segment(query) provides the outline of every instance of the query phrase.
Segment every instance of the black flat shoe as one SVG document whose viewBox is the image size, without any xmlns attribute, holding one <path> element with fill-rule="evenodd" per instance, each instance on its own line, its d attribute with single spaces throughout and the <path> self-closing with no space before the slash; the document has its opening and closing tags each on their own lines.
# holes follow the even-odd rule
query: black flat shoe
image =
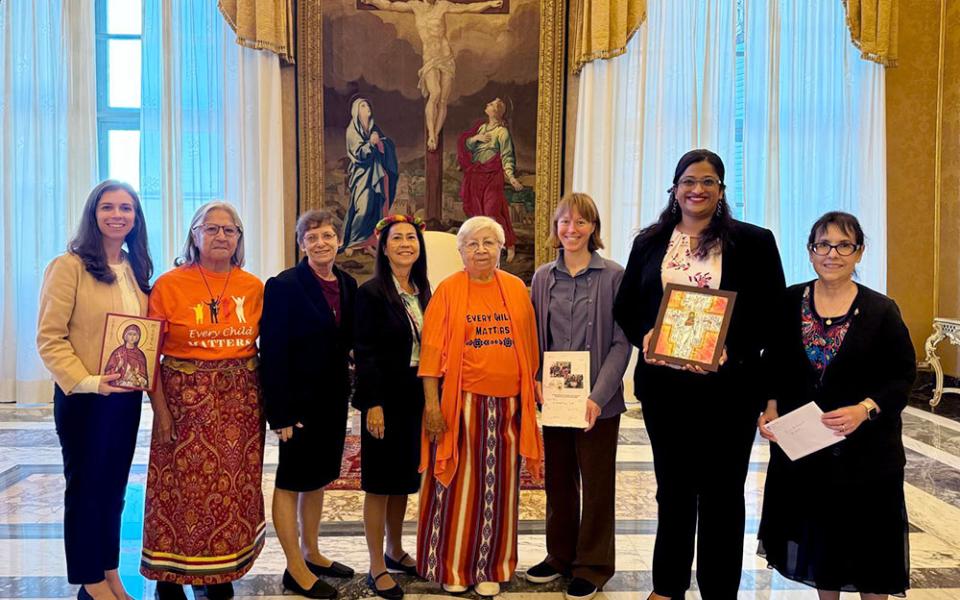
<svg viewBox="0 0 960 600">
<path fill-rule="evenodd" d="M 418 575 L 416 564 L 412 565 L 405 565 L 404 560 L 408 558 L 412 559 L 407 552 L 398 560 L 395 560 L 385 553 L 384 558 L 385 564 L 389 573 L 401 573 L 414 576 Z"/>
<path fill-rule="evenodd" d="M 334 561 L 329 567 L 324 567 L 308 561 L 305 561 L 308 568 L 312 573 L 318 576 L 324 576 L 340 578 L 352 578 L 355 573 L 353 569 L 341 563 Z"/>
<path fill-rule="evenodd" d="M 209 584 L 205 586 L 205 594 L 208 600 L 231 600 L 234 596 L 234 590 L 232 582 L 226 582 L 228 583 L 216 584 Z"/>
<path fill-rule="evenodd" d="M 296 594 L 309 598 L 327 600 L 333 599 L 337 597 L 338 593 L 337 589 L 319 578 L 309 589 L 302 588 L 296 581 L 294 577 L 286 569 L 283 574 L 282 583 L 284 588 Z"/>
<path fill-rule="evenodd" d="M 169 582 L 157 582 L 156 586 L 155 597 L 159 600 L 186 600 L 186 595 L 183 586 L 181 585 Z"/>
<path fill-rule="evenodd" d="M 385 576 L 389 575 L 389 571 L 385 571 L 374 577 L 369 572 L 366 577 L 367 586 L 378 596 L 387 600 L 399 600 L 404 597 L 404 593 L 400 585 L 396 583 L 390 588 L 381 590 L 376 587 L 376 581 Z"/>
</svg>

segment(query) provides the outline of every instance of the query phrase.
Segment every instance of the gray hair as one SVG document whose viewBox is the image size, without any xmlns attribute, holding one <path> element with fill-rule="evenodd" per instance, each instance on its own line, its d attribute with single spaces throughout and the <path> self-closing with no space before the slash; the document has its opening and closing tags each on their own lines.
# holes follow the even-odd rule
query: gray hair
<svg viewBox="0 0 960 600">
<path fill-rule="evenodd" d="M 203 234 L 194 228 L 203 224 L 208 214 L 214 210 L 222 210 L 229 214 L 234 223 L 240 231 L 237 242 L 237 246 L 230 262 L 239 267 L 243 267 L 245 260 L 245 255 L 243 229 L 242 221 L 236 208 L 228 202 L 216 200 L 202 205 L 195 213 L 190 223 L 181 255 L 174 262 L 175 266 L 198 264 L 200 257 L 198 238 Z"/>
<path fill-rule="evenodd" d="M 493 231 L 501 248 L 505 245 L 505 234 L 503 228 L 498 222 L 491 218 L 486 216 L 475 216 L 466 220 L 460 227 L 457 233 L 457 244 L 458 250 L 462 250 L 468 238 L 485 229 L 489 229 Z"/>
</svg>

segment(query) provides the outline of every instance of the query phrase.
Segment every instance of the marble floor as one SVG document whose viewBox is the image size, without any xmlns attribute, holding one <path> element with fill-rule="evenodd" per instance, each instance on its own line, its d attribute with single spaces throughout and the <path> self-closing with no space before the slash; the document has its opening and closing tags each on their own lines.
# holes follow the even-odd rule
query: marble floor
<svg viewBox="0 0 960 600">
<path fill-rule="evenodd" d="M 76 588 L 67 583 L 62 546 L 62 481 L 60 452 L 49 406 L 17 407 L 0 405 L 0 598 L 66 598 L 76 595 Z M 907 451 L 906 493 L 911 529 L 912 588 L 907 597 L 915 599 L 960 599 L 960 421 L 913 406 L 904 412 L 904 441 Z M 650 447 L 638 406 L 631 405 L 622 422 L 618 454 L 617 545 L 617 573 L 598 597 L 611 600 L 645 598 L 651 587 L 651 561 L 656 522 L 655 484 Z M 781 578 L 753 553 L 769 448 L 759 437 L 754 447 L 746 489 L 747 521 L 740 599 L 816 599 L 814 591 Z M 144 489 L 151 413 L 145 404 L 136 454 L 126 499 L 122 537 L 121 575 L 129 592 L 137 598 L 153 598 L 154 584 L 138 575 Z M 320 547 L 329 556 L 365 573 L 368 566 L 361 519 L 362 493 L 358 491 L 330 491 L 326 496 Z M 523 571 L 544 558 L 544 493 L 525 489 L 521 497 L 518 571 Z M 280 577 L 285 565 L 277 538 L 268 522 L 268 543 L 250 573 L 235 585 L 237 596 L 278 596 L 283 594 Z M 563 581 L 535 587 L 516 578 L 501 594 L 507 599 L 561 600 Z M 268 508 L 271 498 L 278 443 L 269 435 L 263 484 Z M 400 578 L 410 599 L 443 595 L 438 586 Z M 351 581 L 341 585 L 340 597 L 347 600 L 370 596 L 359 574 Z M 415 527 L 412 520 L 406 524 L 407 549 L 414 550 Z M 943 403 L 960 405 L 960 397 L 946 397 Z M 416 499 L 411 498 L 408 520 L 415 515 Z M 701 598 L 695 589 L 687 593 L 687 599 Z"/>
</svg>

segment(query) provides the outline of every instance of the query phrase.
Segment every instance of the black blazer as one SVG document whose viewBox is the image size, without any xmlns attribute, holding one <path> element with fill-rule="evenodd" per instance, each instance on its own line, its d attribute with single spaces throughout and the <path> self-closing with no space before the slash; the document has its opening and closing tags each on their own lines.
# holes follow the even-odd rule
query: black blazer
<svg viewBox="0 0 960 600">
<path fill-rule="evenodd" d="M 356 387 L 353 399 L 354 407 L 363 410 L 382 405 L 396 394 L 390 388 L 392 382 L 402 381 L 408 377 L 413 340 L 410 322 L 404 308 L 389 301 L 382 289 L 378 277 L 373 277 L 358 288 L 355 315 L 355 341 Z"/>
<path fill-rule="evenodd" d="M 759 413 L 769 396 L 764 388 L 768 385 L 765 377 L 761 377 L 761 354 L 770 344 L 770 325 L 785 288 L 784 274 L 774 236 L 770 231 L 744 222 L 734 221 L 728 244 L 723 247 L 720 289 L 738 292 L 726 341 L 728 359 L 717 374 L 700 375 L 647 364 L 641 358 L 635 371 L 635 393 L 639 399 L 644 400 L 672 392 L 671 388 L 687 378 L 713 378 L 727 390 L 734 391 L 752 403 L 750 409 Z M 672 232 L 669 228 L 655 235 L 639 236 L 635 239 L 614 307 L 614 317 L 633 345 L 642 348 L 642 339 L 655 323 L 663 293 L 661 267 Z"/>
<path fill-rule="evenodd" d="M 862 285 L 849 313 L 851 322 L 840 348 L 820 378 L 805 353 L 801 329 L 801 302 L 807 283 L 792 286 L 787 290 L 780 317 L 781 330 L 770 353 L 770 360 L 777 374 L 773 397 L 777 400 L 778 413 L 782 415 L 814 400 L 824 412 L 856 404 L 869 396 L 881 409 L 877 420 L 864 422 L 842 442 L 812 455 L 840 456 L 851 468 L 851 474 L 901 469 L 906 464 L 901 435 L 901 415 L 916 376 L 916 357 L 909 333 L 893 300 Z"/>
<path fill-rule="evenodd" d="M 266 282 L 260 328 L 261 378 L 266 416 L 273 430 L 301 422 L 306 426 L 310 423 L 329 423 L 343 434 L 350 390 L 349 371 L 349 354 L 353 345 L 353 312 L 357 283 L 352 277 L 334 266 L 333 271 L 339 282 L 341 314 L 341 327 L 337 327 L 332 311 L 326 301 L 318 281 L 305 258 L 295 267 L 284 271 Z"/>
</svg>

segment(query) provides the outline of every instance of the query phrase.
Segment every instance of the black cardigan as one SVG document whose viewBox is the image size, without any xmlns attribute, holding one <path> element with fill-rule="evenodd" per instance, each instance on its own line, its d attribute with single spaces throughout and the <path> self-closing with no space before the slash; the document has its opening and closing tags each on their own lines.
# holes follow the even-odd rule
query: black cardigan
<svg viewBox="0 0 960 600">
<path fill-rule="evenodd" d="M 744 222 L 733 221 L 728 243 L 723 247 L 720 289 L 738 292 L 726 341 L 728 359 L 717 374 L 699 375 L 647 364 L 641 358 L 635 372 L 635 394 L 642 400 L 676 392 L 670 388 L 687 377 L 717 378 L 727 390 L 736 390 L 759 412 L 768 397 L 766 388 L 769 383 L 762 375 L 761 354 L 770 344 L 770 326 L 785 287 L 784 275 L 775 239 L 771 231 Z M 655 323 L 663 293 L 661 267 L 673 230 L 667 229 L 655 235 L 639 236 L 635 239 L 614 307 L 614 317 L 633 345 L 642 348 L 642 339 Z"/>
<path fill-rule="evenodd" d="M 404 308 L 390 301 L 382 290 L 379 278 L 373 277 L 358 288 L 355 315 L 355 341 L 356 387 L 353 399 L 353 406 L 363 411 L 376 406 L 381 406 L 393 396 L 390 387 L 392 382 L 403 381 L 409 374 L 413 337 L 409 319 Z"/>
<path fill-rule="evenodd" d="M 348 367 L 350 352 L 353 346 L 353 310 L 358 283 L 350 276 L 334 266 L 340 289 L 341 327 L 337 328 L 333 313 L 325 299 L 320 285 L 307 262 L 304 258 L 296 267 L 284 271 L 266 281 L 260 329 L 261 378 L 266 416 L 272 429 L 290 426 L 298 422 L 329 422 L 341 432 L 345 426 L 350 388 Z"/>
<path fill-rule="evenodd" d="M 881 408 L 878 420 L 864 422 L 844 441 L 824 451 L 843 458 L 854 470 L 865 469 L 871 471 L 903 468 L 905 460 L 901 437 L 901 415 L 916 376 L 916 357 L 909 334 L 895 302 L 886 296 L 861 285 L 850 311 L 850 326 L 838 351 L 825 370 L 821 379 L 806 355 L 801 333 L 801 307 L 803 291 L 810 283 L 792 286 L 787 290 L 779 322 L 781 327 L 770 353 L 770 360 L 776 372 L 774 395 L 781 415 L 814 400 L 824 412 L 858 403 L 869 397 Z"/>
</svg>

